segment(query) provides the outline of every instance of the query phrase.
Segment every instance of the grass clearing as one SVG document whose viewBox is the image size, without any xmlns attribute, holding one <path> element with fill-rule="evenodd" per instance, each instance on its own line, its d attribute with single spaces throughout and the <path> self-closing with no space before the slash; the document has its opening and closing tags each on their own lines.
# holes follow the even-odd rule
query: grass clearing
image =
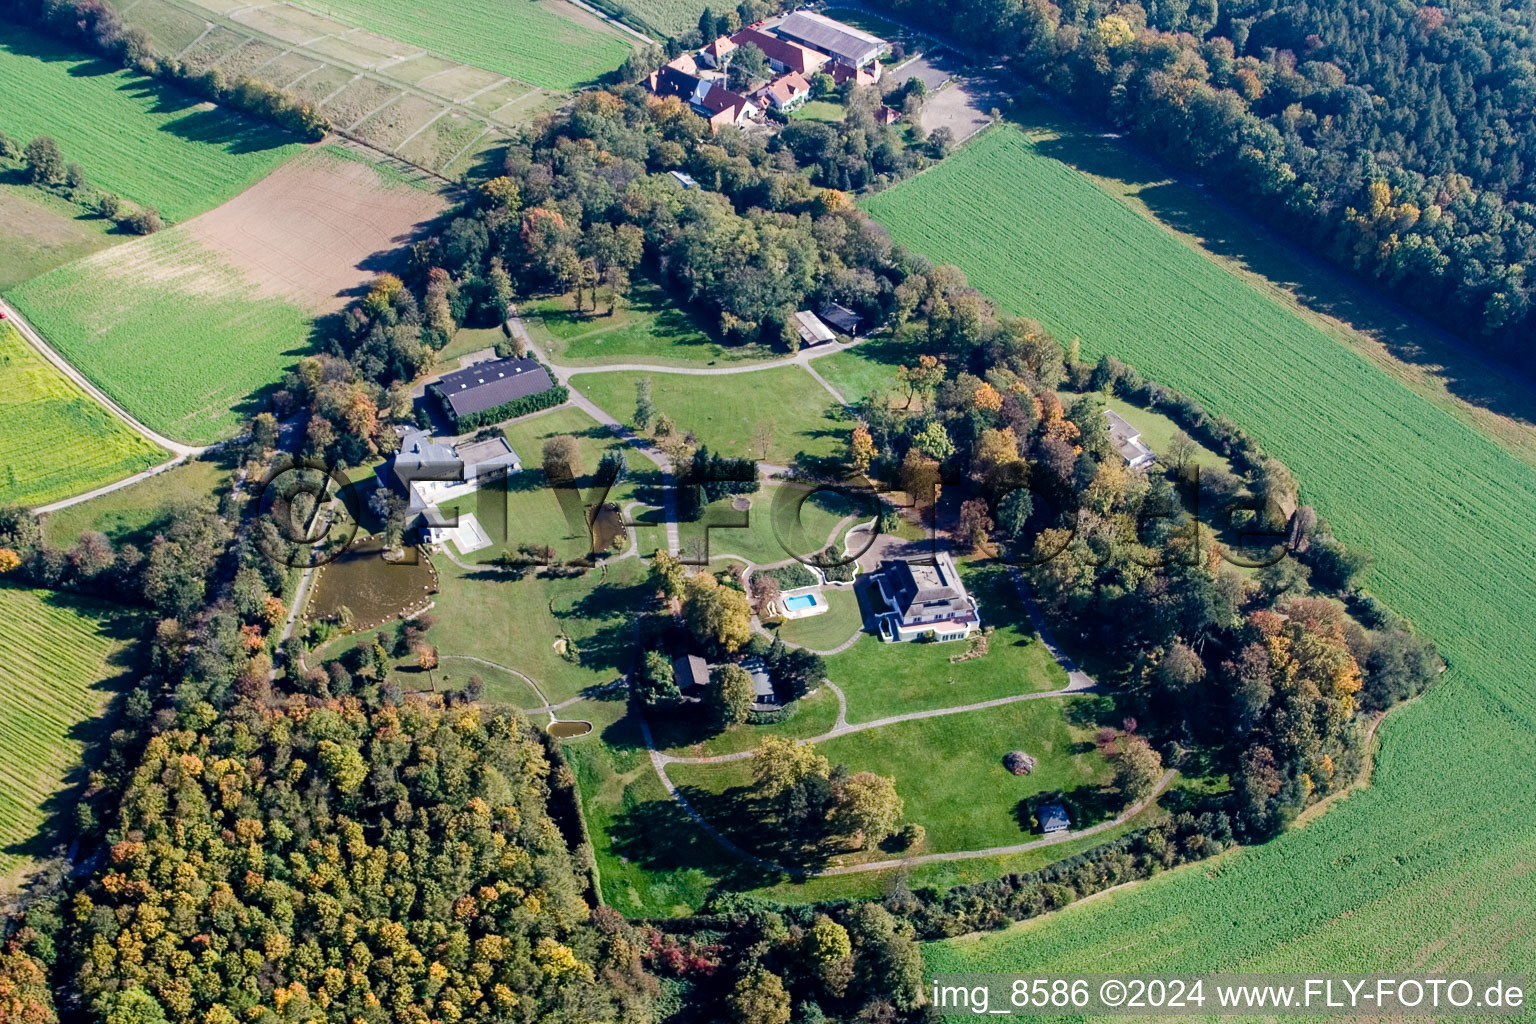
<svg viewBox="0 0 1536 1024">
<path fill-rule="evenodd" d="M 440 655 L 470 655 L 529 675 L 551 703 L 569 699 L 592 687 L 608 684 L 628 669 L 634 641 L 630 614 L 648 592 L 643 585 L 645 566 L 639 559 L 621 560 L 577 578 L 559 579 L 534 574 L 519 581 L 484 569 L 463 570 L 446 559 L 438 558 L 439 590 L 432 614 L 436 621 L 426 640 L 439 647 Z M 556 640 L 568 636 L 580 651 L 580 662 L 569 661 L 556 650 Z M 462 679 L 479 670 L 470 663 L 444 662 L 453 674 Z M 531 695 L 523 695 L 522 707 L 542 703 Z"/>
<path fill-rule="evenodd" d="M 1536 472 L 1433 397 L 1420 392 L 1101 189 L 1054 155 L 1050 141 L 1007 128 L 993 130 L 932 170 L 867 202 L 899 242 L 936 260 L 958 263 L 978 288 L 1065 338 L 1082 337 L 1085 354 L 1112 353 L 1240 422 L 1297 472 L 1304 492 L 1345 541 L 1377 555 L 1371 588 L 1439 644 L 1452 668 L 1424 698 L 1395 712 L 1380 726 L 1375 779 L 1312 824 L 1224 861 L 1220 871 L 1183 870 L 995 937 L 928 948 L 930 970 L 1002 970 L 1022 962 L 1044 970 L 1110 962 L 1119 970 L 1302 970 L 1324 963 L 1363 972 L 1401 969 L 1433 959 L 1447 969 L 1527 968 L 1536 962 L 1530 903 L 1536 832 L 1511 823 L 1536 820 L 1536 783 L 1508 766 L 1536 756 L 1533 616 L 1536 612 L 1536 524 L 1528 513 Z"/>
<path fill-rule="evenodd" d="M 0 616 L 8 625 L 0 634 L 0 888 L 10 889 L 30 858 L 44 851 L 38 831 L 50 816 L 69 811 L 62 790 L 82 780 L 81 758 L 85 748 L 105 728 L 101 718 L 112 687 L 107 683 L 127 667 L 122 658 L 134 619 L 105 604 L 45 591 L 0 588 Z"/>
<path fill-rule="evenodd" d="M 629 294 L 609 316 L 606 294 L 598 304 L 598 311 L 575 312 L 573 293 L 540 298 L 518 306 L 532 337 L 555 361 L 564 365 L 599 365 L 616 362 L 687 366 L 770 360 L 783 355 L 759 344 L 724 346 L 711 339 L 701 319 L 677 297 L 645 276 L 636 281 Z"/>
<path fill-rule="evenodd" d="M 698 521 L 678 523 L 680 550 L 701 561 L 707 549 L 709 558 L 732 554 L 758 565 L 777 564 L 793 557 L 810 558 L 824 549 L 830 540 L 835 547 L 839 540 L 832 531 L 845 516 L 858 515 L 867 520 L 879 512 L 871 503 L 857 502 L 833 491 L 808 491 L 804 486 L 791 483 L 768 483 L 749 496 L 752 506 L 743 512 L 734 508 L 731 496 L 709 504 Z"/>
<path fill-rule="evenodd" d="M 301 6 L 468 64 L 549 89 L 568 90 L 591 83 L 620 65 L 631 50 L 627 38 L 592 16 L 564 3 L 541 3 L 530 0 L 466 0 L 434 9 L 431 17 L 423 17 L 420 7 L 408 0 L 304 0 Z"/>
<path fill-rule="evenodd" d="M 1045 791 L 1075 792 L 1101 804 L 1106 817 L 1118 810 L 1099 798 L 1096 790 L 1110 778 L 1109 765 L 1092 743 L 1091 713 L 1080 706 L 1099 703 L 1091 698 L 1030 701 L 952 716 L 901 722 L 832 739 L 816 746 L 831 762 L 846 764 L 851 772 L 870 771 L 896 779 L 897 792 L 905 802 L 904 820 L 923 824 L 928 834 L 922 853 L 980 849 L 1023 843 L 1039 837 L 1021 824 L 1020 803 Z M 748 851 L 760 852 L 747 841 L 761 826 L 762 814 L 746 811 L 755 800 L 750 760 L 708 764 L 674 764 L 667 770 L 678 788 L 710 794 L 704 802 L 720 813 L 707 816 L 726 835 L 738 834 Z M 1040 763 L 1033 774 L 1015 778 L 1000 764 L 1003 754 L 1021 748 L 1035 755 Z M 863 851 L 838 858 L 847 863 L 886 858 L 888 852 Z"/>
<path fill-rule="evenodd" d="M 823 100 L 809 100 L 788 115 L 793 119 L 818 121 L 830 123 L 842 123 L 847 110 L 840 102 Z"/>
<path fill-rule="evenodd" d="M 9 427 L 0 438 L 0 504 L 38 505 L 88 491 L 168 459 L 169 454 L 122 422 L 75 385 L 25 341 L 13 325 L 0 322 L 0 411 Z"/>
<path fill-rule="evenodd" d="M 652 377 L 655 410 L 672 418 L 679 430 L 692 432 L 711 449 L 735 457 L 760 457 L 773 464 L 790 464 L 801 453 L 814 458 L 828 457 L 845 447 L 848 428 L 837 417 L 842 413 L 828 393 L 799 366 L 787 366 L 741 374 L 712 376 L 631 372 L 583 373 L 572 378 L 572 385 L 615 418 L 631 425 L 635 401 L 635 381 L 642 377 Z"/>
<path fill-rule="evenodd" d="M 11 25 L 0 45 L 0 125 L 19 145 L 40 134 L 56 138 L 66 159 L 81 163 L 90 182 L 142 205 L 157 207 L 167 219 L 178 222 L 210 208 L 244 190 L 304 147 L 293 136 L 273 125 L 207 103 L 156 80 L 122 70 L 101 59 L 85 56 L 65 43 Z"/>
<path fill-rule="evenodd" d="M 850 404 L 858 404 L 876 391 L 895 388 L 895 369 L 904 361 L 916 363 L 916 355 L 908 352 L 900 345 L 886 338 L 870 338 L 850 349 L 816 358 L 812 364 L 815 370 L 843 395 Z"/>
<path fill-rule="evenodd" d="M 203 444 L 235 435 L 241 423 L 240 411 L 256 391 L 276 380 L 305 351 L 310 327 L 310 314 L 287 301 L 259 296 L 257 287 L 181 226 L 104 251 L 27 281 L 10 296 L 55 348 L 99 387 L 151 428 L 180 441 Z"/>
<path fill-rule="evenodd" d="M 87 530 L 101 532 L 116 544 L 131 543 L 145 550 L 170 510 L 181 504 L 210 499 L 228 486 L 231 475 L 229 467 L 206 459 L 193 459 L 126 487 L 49 514 L 43 520 L 43 534 L 48 543 L 58 547 L 70 547 Z"/>
</svg>

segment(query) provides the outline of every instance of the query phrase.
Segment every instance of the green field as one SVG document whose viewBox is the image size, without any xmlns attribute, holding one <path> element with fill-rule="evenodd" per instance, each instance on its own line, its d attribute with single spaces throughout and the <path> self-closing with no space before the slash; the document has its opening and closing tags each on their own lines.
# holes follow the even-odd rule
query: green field
<svg viewBox="0 0 1536 1024">
<path fill-rule="evenodd" d="M 550 579 L 539 575 L 517 581 L 488 575 L 482 570 L 463 570 L 442 557 L 436 559 L 440 588 L 432 614 L 437 621 L 427 638 L 445 656 L 462 654 L 526 673 L 552 703 L 567 700 L 588 688 L 609 683 L 628 670 L 633 649 L 631 610 L 650 593 L 642 584 L 645 562 L 629 558 L 574 579 Z M 481 669 L 471 662 L 454 662 L 445 657 L 442 667 L 460 682 Z M 561 635 L 570 636 L 582 653 L 579 664 L 563 658 L 554 647 Z M 542 703 L 531 693 L 518 694 L 509 681 L 503 699 L 528 707 Z M 494 681 L 489 671 L 484 676 L 488 684 Z"/>
<path fill-rule="evenodd" d="M 618 362 L 687 366 L 779 359 L 783 354 L 760 345 L 723 346 L 710 338 L 701 320 L 665 290 L 644 277 L 636 281 L 629 295 L 610 316 L 606 289 L 600 296 L 597 312 L 575 312 L 572 294 L 547 297 L 520 304 L 519 309 L 534 341 L 556 362 L 565 365 L 595 365 Z"/>
<path fill-rule="evenodd" d="M 453 59 L 534 85 L 565 91 L 590 83 L 618 67 L 631 51 L 626 37 L 574 7 L 531 0 L 465 0 L 433 8 L 429 17 L 412 0 L 301 0 L 301 6 L 401 41 L 423 47 Z"/>
<path fill-rule="evenodd" d="M 75 781 L 86 739 L 92 738 L 109 695 L 105 682 L 125 668 L 119 661 L 131 617 L 114 614 L 109 606 L 49 592 L 0 588 L 0 617 L 8 625 L 0 634 L 0 887 L 7 888 L 33 852 L 30 843 L 49 816 L 67 811 L 55 798 L 67 781 Z"/>
<path fill-rule="evenodd" d="M 849 428 L 834 417 L 841 412 L 830 395 L 797 365 L 739 374 L 712 376 L 629 372 L 583 373 L 572 378 L 572 386 L 620 421 L 631 424 L 635 401 L 635 380 L 648 376 L 652 378 L 655 410 L 673 418 L 679 431 L 691 431 L 705 444 L 725 455 L 762 457 L 766 454 L 756 443 L 758 432 L 767 430 L 766 462 L 787 465 L 801 452 L 813 457 L 827 457 L 845 448 Z"/>
<path fill-rule="evenodd" d="M 834 101 L 818 100 L 809 100 L 789 114 L 792 119 L 811 120 L 832 123 L 841 123 L 846 113 L 845 107 L 840 103 Z"/>
<path fill-rule="evenodd" d="M 1066 338 L 1080 336 L 1090 357 L 1109 351 L 1238 421 L 1297 472 L 1304 491 L 1345 540 L 1378 556 L 1372 588 L 1439 644 L 1452 669 L 1427 697 L 1393 714 L 1381 727 L 1375 782 L 1310 825 L 1224 862 L 1219 873 L 1192 868 L 997 938 L 929 950 L 935 969 L 1074 968 L 1097 962 L 1119 970 L 1312 969 L 1386 970 L 1431 958 L 1446 969 L 1480 966 L 1529 969 L 1536 961 L 1530 894 L 1536 882 L 1536 787 L 1529 772 L 1510 769 L 1536 756 L 1536 638 L 1528 626 L 1536 609 L 1536 521 L 1529 512 L 1536 472 L 1463 422 L 1104 192 L 1013 129 L 993 130 L 937 168 L 867 202 L 904 246 L 965 268 L 975 286 Z"/>
<path fill-rule="evenodd" d="M 10 297 L 62 355 L 145 424 L 172 438 L 198 445 L 235 435 L 244 419 L 239 411 L 256 391 L 276 381 L 307 347 L 311 321 L 309 313 L 281 300 L 259 296 L 255 285 L 200 244 L 183 228 L 173 228 L 93 255 L 33 279 L 15 289 Z"/>
<path fill-rule="evenodd" d="M 19 146 L 38 134 L 56 138 L 66 160 L 80 162 L 89 181 L 143 205 L 154 206 L 170 221 L 180 221 L 208 209 L 244 190 L 304 147 L 291 135 L 269 123 L 234 114 L 149 78 L 123 71 L 100 59 L 88 57 L 65 44 L 10 25 L 0 45 L 0 126 Z"/>
<path fill-rule="evenodd" d="M 642 28 L 647 28 L 663 36 L 678 36 L 697 28 L 700 14 L 709 5 L 701 0 L 601 0 L 593 5 Z"/>
<path fill-rule="evenodd" d="M 0 504 L 39 505 L 93 489 L 163 461 L 169 454 L 131 429 L 77 387 L 27 343 L 10 323 L 0 324 L 0 413 L 9 426 L 0 437 Z"/>
<path fill-rule="evenodd" d="M 230 469 L 216 462 L 199 459 L 186 462 L 129 486 L 49 514 L 43 519 L 43 534 L 48 543 L 61 548 L 73 545 L 84 530 L 100 531 L 115 543 L 133 543 L 142 549 L 147 547 L 171 510 L 184 503 L 208 500 L 229 484 Z"/>
</svg>

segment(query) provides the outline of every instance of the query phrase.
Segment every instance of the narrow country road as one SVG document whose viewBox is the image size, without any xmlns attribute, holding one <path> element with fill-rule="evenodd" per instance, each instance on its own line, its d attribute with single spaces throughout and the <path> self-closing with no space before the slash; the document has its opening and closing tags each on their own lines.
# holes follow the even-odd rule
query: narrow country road
<svg viewBox="0 0 1536 1024">
<path fill-rule="evenodd" d="M 166 437 L 154 431 L 133 417 L 118 403 L 95 385 L 55 351 L 12 305 L 0 299 L 0 311 L 5 311 L 7 321 L 13 323 L 25 339 L 69 379 L 135 431 L 177 456 L 185 458 L 207 451 L 206 447 L 189 446 Z M 126 484 L 118 481 L 111 489 Z M 136 476 L 153 475 L 150 471 Z"/>
</svg>

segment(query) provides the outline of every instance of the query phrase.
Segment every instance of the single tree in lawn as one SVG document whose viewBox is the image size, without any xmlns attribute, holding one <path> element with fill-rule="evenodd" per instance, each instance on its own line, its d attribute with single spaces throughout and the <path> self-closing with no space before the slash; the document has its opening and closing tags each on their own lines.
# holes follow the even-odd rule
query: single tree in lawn
<svg viewBox="0 0 1536 1024">
<path fill-rule="evenodd" d="M 715 668 L 711 673 L 709 700 L 717 721 L 722 726 L 746 722 L 754 698 L 754 690 L 751 677 L 740 665 L 726 664 Z"/>
<path fill-rule="evenodd" d="M 1195 454 L 1198 447 L 1191 437 L 1182 430 L 1178 430 L 1172 436 L 1169 441 L 1166 453 L 1176 472 L 1182 474 L 1189 462 Z"/>
<path fill-rule="evenodd" d="M 547 479 L 552 482 L 568 482 L 582 476 L 581 454 L 579 445 L 575 438 L 569 435 L 558 435 L 546 441 L 542 451 L 542 466 Z"/>
<path fill-rule="evenodd" d="M 853 429 L 850 440 L 849 453 L 850 465 L 856 473 L 862 474 L 867 472 L 872 461 L 879 453 L 870 432 L 866 426 L 859 424 Z"/>
<path fill-rule="evenodd" d="M 435 678 L 433 674 L 439 663 L 438 649 L 435 645 L 421 644 L 416 649 L 418 668 L 428 673 L 431 688 L 435 693 Z"/>
<path fill-rule="evenodd" d="M 827 759 L 818 753 L 812 744 L 777 736 L 766 737 L 752 757 L 752 771 L 759 793 L 766 798 L 775 799 L 807 779 L 814 777 L 825 778 L 830 774 L 831 766 Z"/>
<path fill-rule="evenodd" d="M 616 487 L 627 480 L 630 472 L 628 462 L 623 452 L 616 448 L 609 448 L 601 457 L 598 465 L 597 476 L 599 482 L 609 487 Z"/>
<path fill-rule="evenodd" d="M 642 431 L 647 430 L 655 417 L 655 411 L 653 403 L 653 384 L 650 377 L 642 377 L 635 382 L 636 400 L 634 418 L 635 426 Z"/>
<path fill-rule="evenodd" d="M 699 573 L 687 578 L 684 585 L 683 616 L 693 635 L 701 641 L 726 654 L 733 654 L 749 641 L 751 633 L 751 607 L 746 595 L 741 591 L 721 584 L 709 573 Z"/>
<path fill-rule="evenodd" d="M 661 652 L 652 650 L 647 652 L 635 682 L 634 693 L 645 706 L 660 706 L 675 703 L 682 696 L 676 684 L 671 661 Z"/>
</svg>

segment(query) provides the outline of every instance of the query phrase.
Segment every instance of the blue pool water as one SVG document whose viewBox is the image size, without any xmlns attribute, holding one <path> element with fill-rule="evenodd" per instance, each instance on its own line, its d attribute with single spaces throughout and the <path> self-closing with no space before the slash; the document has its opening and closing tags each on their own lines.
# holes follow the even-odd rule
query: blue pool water
<svg viewBox="0 0 1536 1024">
<path fill-rule="evenodd" d="M 796 611 L 810 608 L 815 606 L 816 602 L 814 595 L 806 594 L 789 597 L 785 601 L 786 609 Z"/>
</svg>

